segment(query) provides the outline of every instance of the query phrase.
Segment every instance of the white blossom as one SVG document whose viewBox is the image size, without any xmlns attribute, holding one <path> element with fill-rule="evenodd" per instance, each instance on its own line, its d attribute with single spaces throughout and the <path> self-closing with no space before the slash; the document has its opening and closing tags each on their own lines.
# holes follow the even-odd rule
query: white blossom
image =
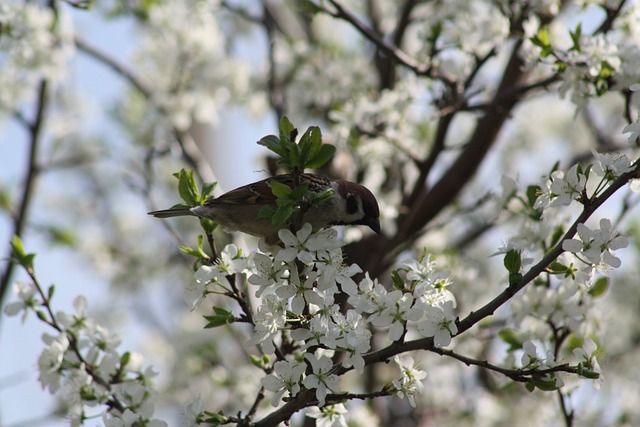
<svg viewBox="0 0 640 427">
<path fill-rule="evenodd" d="M 38 296 L 36 287 L 31 283 L 15 282 L 13 285 L 13 291 L 20 300 L 6 305 L 4 311 L 9 316 L 13 316 L 17 315 L 21 312 L 23 312 L 22 319 L 21 318 L 23 324 L 26 320 L 30 310 L 35 310 L 42 303 Z"/>
<path fill-rule="evenodd" d="M 453 311 L 453 301 L 445 301 L 442 305 L 436 305 L 426 306 L 425 311 L 426 315 L 426 319 L 420 322 L 417 327 L 420 334 L 426 337 L 433 337 L 435 347 L 445 347 L 449 345 L 452 337 L 459 332 L 455 323 L 456 317 Z"/>
<path fill-rule="evenodd" d="M 347 427 L 348 425 L 345 416 L 348 412 L 345 406 L 341 403 L 333 405 L 327 406 L 320 408 L 316 406 L 310 407 L 305 411 L 305 415 L 316 420 L 315 425 L 318 427 Z"/>
<path fill-rule="evenodd" d="M 296 258 L 304 264 L 310 264 L 314 261 L 315 257 L 307 247 L 307 241 L 310 237 L 312 233 L 312 227 L 309 223 L 306 223 L 296 232 L 295 236 L 289 229 L 281 229 L 278 233 L 279 238 L 286 247 L 276 254 L 276 260 L 287 262 L 291 262 Z"/>
<path fill-rule="evenodd" d="M 242 273 L 246 269 L 248 264 L 246 259 L 242 255 L 241 251 L 233 244 L 227 244 L 220 254 L 220 257 L 216 263 L 218 269 L 227 275 Z"/>
<path fill-rule="evenodd" d="M 521 359 L 521 363 L 524 368 L 538 368 L 543 364 L 544 360 L 538 356 L 537 348 L 535 344 L 531 340 L 523 342 L 523 353 Z"/>
<path fill-rule="evenodd" d="M 140 39 L 141 41 L 133 59 L 150 86 L 154 88 L 151 101 L 157 110 L 168 116 L 174 127 L 185 131 L 195 121 L 206 123 L 215 123 L 219 118 L 219 112 L 222 106 L 235 98 L 243 96 L 247 93 L 250 75 L 250 69 L 244 61 L 230 58 L 225 54 L 225 35 L 216 19 L 217 0 L 208 0 L 193 2 L 177 0 L 168 0 L 150 7 Z"/>
<path fill-rule="evenodd" d="M 406 397 L 412 407 L 416 408 L 415 396 L 421 393 L 424 387 L 422 380 L 426 379 L 427 373 L 417 368 L 417 366 L 414 362 L 413 358 L 409 357 L 402 358 L 399 356 L 394 356 L 393 361 L 400 367 L 401 377 L 392 382 L 397 394 L 400 398 Z"/>
<path fill-rule="evenodd" d="M 284 283 L 285 279 L 285 264 L 281 261 L 277 261 L 267 255 L 259 253 L 255 253 L 253 256 L 254 265 L 257 272 L 251 275 L 248 280 L 251 284 L 259 287 L 255 294 L 259 298 L 263 293 L 275 286 L 278 286 Z"/>
<path fill-rule="evenodd" d="M 316 389 L 316 397 L 320 407 L 324 406 L 326 396 L 329 390 L 335 392 L 339 391 L 339 378 L 337 375 L 329 373 L 333 366 L 332 360 L 326 356 L 322 356 L 318 359 L 314 354 L 308 353 L 304 355 L 310 364 L 312 369 L 312 373 L 306 376 L 302 383 L 307 389 Z"/>
<path fill-rule="evenodd" d="M 60 387 L 62 376 L 62 364 L 66 353 L 69 347 L 69 341 L 66 333 L 62 333 L 55 337 L 45 334 L 43 336 L 43 340 L 48 346 L 42 352 L 38 360 L 39 376 L 38 378 L 44 390 L 48 388 L 51 393 L 57 392 Z"/>
<path fill-rule="evenodd" d="M 261 304 L 253 318 L 254 322 L 254 333 L 248 343 L 249 345 L 263 344 L 264 348 L 267 353 L 271 353 L 275 350 L 272 341 L 281 329 L 284 328 L 286 321 L 286 307 L 287 301 L 281 299 L 275 295 L 269 294 L 264 297 Z"/>
<path fill-rule="evenodd" d="M 604 382 L 604 376 L 597 359 L 598 351 L 598 345 L 590 338 L 586 338 L 583 343 L 582 346 L 573 350 L 574 355 L 585 367 L 591 371 L 599 374 L 598 378 L 593 380 L 593 384 L 596 389 L 599 389 Z"/>
<path fill-rule="evenodd" d="M 376 312 L 369 317 L 369 321 L 374 325 L 378 327 L 389 327 L 388 336 L 390 340 L 395 341 L 399 340 L 403 335 L 405 331 L 405 326 L 408 320 L 417 321 L 422 317 L 423 311 L 414 306 L 414 299 L 413 295 L 397 290 L 390 292 L 382 299 L 381 303 Z"/>
<path fill-rule="evenodd" d="M 548 179 L 545 179 L 541 185 L 541 194 L 536 200 L 533 208 L 540 209 L 549 206 L 553 207 L 562 206 L 568 206 L 574 200 L 580 200 L 586 187 L 586 176 L 578 170 L 579 165 L 575 164 L 565 175 L 561 170 L 554 171 Z"/>
<path fill-rule="evenodd" d="M 295 397 L 300 390 L 300 384 L 303 378 L 306 368 L 306 364 L 297 362 L 291 362 L 282 360 L 274 363 L 274 367 L 275 374 L 270 374 L 260 380 L 262 384 L 267 390 L 275 393 L 271 402 L 272 406 L 277 407 L 284 393 L 288 392 L 289 396 Z"/>
<path fill-rule="evenodd" d="M 183 427 L 196 427 L 199 425 L 196 421 L 197 417 L 203 412 L 204 408 L 204 401 L 199 394 L 195 399 L 187 404 L 183 409 L 181 416 L 181 422 Z"/>
<path fill-rule="evenodd" d="M 209 288 L 213 285 L 221 286 L 222 288 L 227 289 L 230 287 L 226 274 L 217 267 L 203 265 L 195 272 L 195 282 L 190 282 L 186 287 L 184 293 L 184 298 L 186 303 L 193 312 L 203 301 L 206 296 L 213 291 Z"/>
<path fill-rule="evenodd" d="M 316 291 L 315 283 L 318 273 L 314 271 L 306 271 L 302 273 L 302 279 L 298 273 L 297 266 L 293 263 L 288 283 L 277 288 L 275 292 L 277 296 L 286 300 L 291 298 L 291 311 L 295 314 L 300 315 L 308 304 L 323 305 L 324 301 L 323 297 Z"/>
<path fill-rule="evenodd" d="M 640 121 L 636 121 L 638 122 L 634 122 L 630 123 L 623 128 L 622 132 L 623 134 L 628 133 L 629 133 L 628 140 L 629 143 L 638 143 L 640 136 Z"/>
<path fill-rule="evenodd" d="M 371 349 L 371 331 L 367 328 L 366 323 L 361 314 L 354 310 L 349 310 L 346 314 L 346 316 L 339 312 L 332 315 L 337 329 L 339 332 L 339 337 L 335 344 L 347 353 L 342 365 L 348 368 L 352 366 L 358 373 L 363 374 L 365 363 L 362 355 Z"/>
<path fill-rule="evenodd" d="M 357 292 L 357 285 L 352 278 L 355 274 L 362 272 L 361 268 L 355 264 L 348 266 L 344 263 L 342 249 L 333 249 L 319 254 L 316 266 L 319 272 L 318 283 L 318 289 L 328 291 L 335 289 L 337 291 L 336 283 L 340 285 L 340 289 L 345 293 L 349 295 L 355 295 Z"/>
<path fill-rule="evenodd" d="M 593 173 L 599 176 L 604 177 L 610 175 L 612 179 L 617 177 L 632 170 L 631 161 L 627 156 L 621 153 L 605 153 L 601 154 L 592 149 L 592 153 L 597 160 L 592 169 Z"/>
<path fill-rule="evenodd" d="M 590 262 L 598 266 L 604 264 L 616 268 L 621 265 L 621 260 L 613 254 L 614 250 L 625 248 L 629 242 L 627 237 L 622 235 L 614 230 L 609 219 L 604 218 L 600 220 L 600 229 L 592 229 L 583 224 L 578 224 L 577 231 L 579 239 L 568 239 L 563 242 L 563 249 L 570 252 L 582 255 Z"/>
</svg>

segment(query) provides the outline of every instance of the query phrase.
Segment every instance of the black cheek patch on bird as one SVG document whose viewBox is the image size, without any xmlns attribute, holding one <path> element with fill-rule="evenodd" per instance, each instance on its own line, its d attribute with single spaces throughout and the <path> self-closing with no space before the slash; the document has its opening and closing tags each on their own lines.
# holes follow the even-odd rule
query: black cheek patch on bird
<svg viewBox="0 0 640 427">
<path fill-rule="evenodd" d="M 353 195 L 349 194 L 347 197 L 346 202 L 346 209 L 348 214 L 351 215 L 357 213 L 358 209 L 358 205 L 357 198 Z"/>
</svg>

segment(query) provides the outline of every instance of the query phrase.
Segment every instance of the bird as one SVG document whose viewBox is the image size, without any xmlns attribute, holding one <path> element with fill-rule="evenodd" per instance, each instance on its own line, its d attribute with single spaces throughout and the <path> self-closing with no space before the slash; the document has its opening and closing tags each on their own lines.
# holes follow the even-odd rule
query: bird
<svg viewBox="0 0 640 427">
<path fill-rule="evenodd" d="M 265 206 L 276 204 L 276 198 L 270 186 L 271 181 L 275 181 L 293 188 L 294 179 L 292 174 L 281 174 L 239 187 L 196 207 L 181 207 L 152 211 L 147 213 L 157 218 L 165 218 L 181 216 L 193 216 L 210 219 L 229 231 L 238 231 L 265 239 L 266 243 L 275 244 L 279 241 L 278 231 L 288 227 L 287 223 L 274 225 L 269 218 L 259 218 L 258 212 Z M 335 196 L 319 206 L 310 206 L 304 215 L 302 223 L 309 223 L 314 231 L 336 225 L 366 225 L 376 233 L 381 234 L 378 203 L 373 193 L 361 184 L 344 180 L 334 180 L 322 175 L 303 173 L 299 176 L 299 182 L 308 184 L 309 191 L 318 193 L 330 188 L 334 190 Z"/>
</svg>

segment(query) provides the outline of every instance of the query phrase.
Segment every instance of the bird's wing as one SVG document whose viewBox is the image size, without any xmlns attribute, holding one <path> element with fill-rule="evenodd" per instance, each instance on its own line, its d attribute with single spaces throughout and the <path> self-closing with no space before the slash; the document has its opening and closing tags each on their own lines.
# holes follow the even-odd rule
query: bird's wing
<svg viewBox="0 0 640 427">
<path fill-rule="evenodd" d="M 274 204 L 276 199 L 269 184 L 274 180 L 293 188 L 293 180 L 291 174 L 281 174 L 237 188 L 228 192 L 209 202 L 214 204 L 221 203 L 239 205 L 262 204 Z M 301 174 L 301 180 L 310 184 L 310 191 L 318 191 L 327 186 L 329 182 L 327 178 L 322 176 L 310 174 Z"/>
<path fill-rule="evenodd" d="M 272 192 L 270 185 L 271 180 L 275 179 L 284 184 L 291 186 L 291 179 L 290 175 L 280 175 L 264 179 L 232 190 L 214 199 L 209 203 L 223 203 L 237 205 L 266 204 L 274 204 L 276 199 Z"/>
</svg>

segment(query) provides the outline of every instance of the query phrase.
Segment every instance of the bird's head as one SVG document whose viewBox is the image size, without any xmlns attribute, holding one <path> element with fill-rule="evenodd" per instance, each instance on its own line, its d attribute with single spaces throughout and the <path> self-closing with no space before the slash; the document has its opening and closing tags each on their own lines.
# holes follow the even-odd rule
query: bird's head
<svg viewBox="0 0 640 427">
<path fill-rule="evenodd" d="M 347 181 L 337 181 L 337 196 L 340 200 L 343 207 L 340 218 L 334 225 L 365 225 L 371 228 L 375 233 L 381 233 L 379 217 L 380 213 L 378 203 L 372 192 L 365 187 L 359 184 Z"/>
</svg>

